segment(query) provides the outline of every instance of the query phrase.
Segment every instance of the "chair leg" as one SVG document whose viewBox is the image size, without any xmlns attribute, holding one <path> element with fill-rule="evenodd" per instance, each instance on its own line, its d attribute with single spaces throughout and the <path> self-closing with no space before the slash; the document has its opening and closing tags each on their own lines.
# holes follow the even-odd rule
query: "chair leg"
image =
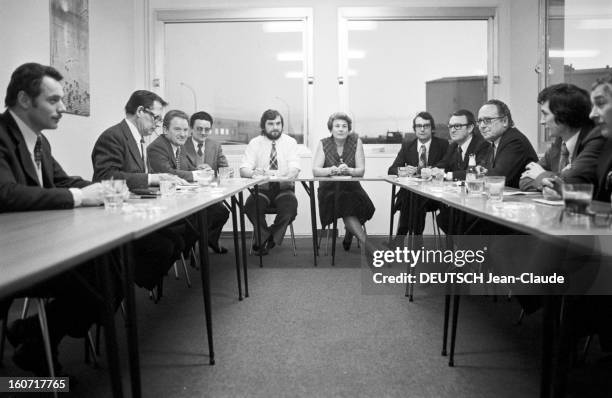
<svg viewBox="0 0 612 398">
<path fill-rule="evenodd" d="M 21 319 L 25 319 L 27 316 L 27 315 L 29 308 L 29 297 L 26 297 L 24 300 L 23 306 L 22 308 Z"/>
<path fill-rule="evenodd" d="M 176 260 L 173 265 L 174 272 L 175 276 L 175 279 L 178 280 L 179 278 L 178 268 L 176 262 Z M 183 256 L 181 252 L 181 257 Z"/>
<path fill-rule="evenodd" d="M 191 282 L 187 267 L 185 258 L 183 254 L 181 252 L 181 259 L 182 263 L 186 278 L 187 285 L 190 289 L 191 285 Z M 176 264 L 175 265 L 176 267 Z"/>
<path fill-rule="evenodd" d="M 297 256 L 296 247 L 296 243 L 294 231 L 293 223 L 290 223 L 290 229 L 291 237 L 292 241 L 293 251 L 294 256 Z"/>
<path fill-rule="evenodd" d="M 98 368 L 98 360 L 94 340 L 92 336 L 91 331 L 88 331 L 86 338 L 85 336 L 86 361 L 88 364 L 89 360 L 89 356 L 91 353 L 92 365 L 94 368 Z"/>
<path fill-rule="evenodd" d="M 38 315 L 41 329 L 45 352 L 50 377 L 53 378 L 55 377 L 55 370 L 53 364 L 53 360 L 50 340 L 47 320 L 44 299 L 40 298 L 37 298 L 36 301 L 38 308 Z M 56 397 L 58 392 L 55 392 Z"/>
<path fill-rule="evenodd" d="M 329 227 L 331 228 L 327 228 L 326 240 L 325 249 L 325 254 L 327 257 L 328 253 L 328 250 L 330 234 L 330 230 L 333 228 Z"/>
<path fill-rule="evenodd" d="M 199 255 L 198 242 L 196 242 L 194 246 L 191 249 L 191 265 L 192 265 L 194 269 L 199 270 Z"/>
</svg>

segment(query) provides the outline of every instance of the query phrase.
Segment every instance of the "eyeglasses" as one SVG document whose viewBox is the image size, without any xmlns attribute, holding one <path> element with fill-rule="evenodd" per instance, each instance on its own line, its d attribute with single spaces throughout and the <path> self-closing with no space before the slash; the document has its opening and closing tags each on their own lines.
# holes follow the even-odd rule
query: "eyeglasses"
<svg viewBox="0 0 612 398">
<path fill-rule="evenodd" d="M 463 128 L 468 126 L 470 124 L 449 124 L 448 126 L 449 130 L 459 130 Z"/>
<path fill-rule="evenodd" d="M 207 127 L 203 128 L 198 128 L 196 129 L 200 132 L 210 133 L 212 130 L 212 128 L 211 127 Z"/>
<path fill-rule="evenodd" d="M 498 116 L 500 117 L 486 118 L 480 118 L 476 121 L 479 125 L 483 124 L 488 126 L 489 125 L 495 120 L 504 118 L 506 116 Z"/>
<path fill-rule="evenodd" d="M 143 111 L 148 114 L 152 117 L 155 123 L 158 123 L 162 121 L 162 117 L 163 116 L 154 114 L 151 110 L 144 108 L 143 107 Z"/>
<path fill-rule="evenodd" d="M 431 128 L 431 124 L 427 123 L 428 124 L 415 124 L 414 127 L 416 129 L 422 129 Z"/>
</svg>

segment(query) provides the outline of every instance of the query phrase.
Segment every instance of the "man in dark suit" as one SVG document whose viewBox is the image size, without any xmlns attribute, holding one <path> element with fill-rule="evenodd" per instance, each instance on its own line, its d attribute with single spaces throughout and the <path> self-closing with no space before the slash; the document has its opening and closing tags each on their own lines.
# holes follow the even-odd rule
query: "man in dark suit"
<svg viewBox="0 0 612 398">
<path fill-rule="evenodd" d="M 432 115 L 427 112 L 419 112 L 413 120 L 413 127 L 417 139 L 403 143 L 401 148 L 396 158 L 391 166 L 388 170 L 388 174 L 393 175 L 397 175 L 397 168 L 403 166 L 407 166 L 410 174 L 415 173 L 423 167 L 434 166 L 442 159 L 448 147 L 448 141 L 433 136 L 432 133 L 435 128 L 435 123 Z M 418 197 L 415 199 L 418 201 L 415 205 L 417 209 L 415 219 L 413 223 L 414 228 L 411 232 L 411 220 L 409 220 L 409 196 L 407 190 L 401 189 L 396 200 L 396 206 L 400 211 L 400 218 L 397 233 L 398 237 L 412 232 L 417 235 L 422 235 L 425 225 L 426 212 L 437 209 L 437 203 Z"/>
<path fill-rule="evenodd" d="M 597 80 L 591 92 L 592 109 L 590 115 L 594 122 L 601 130 L 601 135 L 605 137 L 606 141 L 600 155 L 596 173 L 597 183 L 594 196 L 595 200 L 610 202 L 612 190 L 612 75 L 608 75 L 607 77 Z"/>
<path fill-rule="evenodd" d="M 476 122 L 473 113 L 468 110 L 462 109 L 453 113 L 449 121 L 449 129 L 452 142 L 449 146 L 444 158 L 435 166 L 442 169 L 446 172 L 445 179 L 450 180 L 465 180 L 470 155 L 475 155 L 476 164 L 481 164 L 487 160 L 490 146 L 479 133 L 475 129 Z M 438 228 L 439 226 L 445 233 L 448 229 L 448 219 L 449 215 L 447 206 L 440 206 L 440 212 L 436 217 Z"/>
<path fill-rule="evenodd" d="M 212 116 L 206 112 L 195 112 L 190 118 L 191 138 L 186 140 L 185 147 L 185 151 L 189 170 L 201 169 L 206 170 L 210 169 L 217 172 L 219 167 L 228 167 L 228 163 L 226 158 L 219 143 L 209 138 L 213 122 Z"/>
<path fill-rule="evenodd" d="M 551 136 L 556 139 L 538 163 L 529 163 L 525 171 L 522 175 L 519 184 L 521 190 L 542 190 L 542 179 L 559 175 L 563 178 L 571 178 L 575 176 L 582 176 L 586 182 L 595 182 L 595 169 L 601 149 L 605 140 L 599 133 L 589 134 L 594 126 L 589 117 L 591 105 L 588 91 L 571 84 L 561 83 L 546 88 L 539 93 L 538 102 L 541 106 L 541 116 L 540 123 L 548 128 Z M 580 156 L 584 149 L 589 147 L 593 148 Z"/>
<path fill-rule="evenodd" d="M 476 164 L 481 164 L 486 160 L 490 146 L 479 133 L 475 129 L 476 122 L 473 113 L 468 110 L 462 109 L 453 113 L 449 121 L 449 127 L 451 142 L 445 155 L 435 166 L 442 169 L 446 172 L 445 179 L 450 180 L 465 180 L 466 172 L 468 165 L 469 155 L 474 154 L 476 159 Z"/>
<path fill-rule="evenodd" d="M 11 76 L 5 98 L 6 112 L 0 115 L 0 212 L 66 209 L 82 206 L 97 206 L 103 202 L 103 191 L 100 184 L 93 184 L 78 177 L 68 176 L 51 154 L 51 147 L 41 131 L 47 129 L 56 129 L 66 109 L 62 101 L 64 94 L 61 82 L 63 76 L 54 68 L 34 63 L 27 63 L 17 68 Z M 64 336 L 83 337 L 94 322 L 98 320 L 99 304 L 93 295 L 79 280 L 86 280 L 92 287 L 97 285 L 91 264 L 84 264 L 67 273 L 62 274 L 27 290 L 24 294 L 53 298 L 46 306 L 47 319 L 51 343 L 51 348 L 56 375 L 61 368 L 57 359 L 58 344 Z M 36 315 L 22 320 L 15 321 L 8 330 L 7 337 L 16 348 L 13 360 L 18 366 L 39 376 L 48 375 L 41 333 Z M 8 308 L 9 301 L 4 302 L 4 309 Z M 120 288 L 115 291 L 120 295 Z"/>
<path fill-rule="evenodd" d="M 151 171 L 174 174 L 188 181 L 196 180 L 198 169 L 195 162 L 190 159 L 197 153 L 190 154 L 186 147 L 188 142 L 192 141 L 189 134 L 189 118 L 186 113 L 179 110 L 172 110 L 166 113 L 163 123 L 163 134 L 152 142 L 147 149 Z M 229 216 L 229 212 L 221 202 L 207 207 L 208 214 L 209 246 L 214 252 L 222 254 L 227 253 L 227 249 L 219 245 L 218 241 L 223 227 Z M 189 246 L 196 236 L 188 233 L 186 245 Z M 224 156 L 222 164 L 227 165 Z M 218 164 L 215 159 L 215 166 Z"/>
<path fill-rule="evenodd" d="M 519 180 L 522 173 L 528 163 L 538 161 L 537 154 L 529 141 L 514 125 L 510 111 L 506 104 L 499 100 L 493 99 L 486 102 L 480 109 L 478 113 L 478 122 L 479 128 L 484 138 L 491 143 L 488 159 L 484 167 L 487 169 L 487 176 L 506 176 L 506 186 L 515 188 L 519 188 Z"/>
<path fill-rule="evenodd" d="M 148 173 L 145 145 L 145 137 L 153 133 L 161 119 L 162 107 L 167 103 L 156 94 L 145 90 L 138 90 L 131 95 L 125 107 L 126 117 L 119 123 L 109 128 L 102 133 L 95 144 L 91 155 L 94 171 L 93 181 L 100 181 L 106 179 L 125 179 L 130 189 L 140 189 L 159 184 L 160 179 L 169 179 L 180 183 L 185 181 L 173 175 Z M 184 238 L 185 226 L 181 224 L 168 227 L 154 232 L 135 242 L 135 252 L 137 259 L 135 265 L 135 281 L 139 286 L 151 289 L 156 286 L 185 248 Z"/>
</svg>

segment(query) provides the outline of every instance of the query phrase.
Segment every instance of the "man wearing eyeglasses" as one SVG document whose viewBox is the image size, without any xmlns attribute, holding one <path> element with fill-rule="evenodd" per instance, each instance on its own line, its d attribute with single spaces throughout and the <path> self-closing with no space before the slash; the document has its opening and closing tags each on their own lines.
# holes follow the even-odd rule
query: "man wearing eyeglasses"
<svg viewBox="0 0 612 398">
<path fill-rule="evenodd" d="M 406 166 L 410 174 L 416 173 L 419 168 L 434 166 L 442 159 L 448 148 L 448 141 L 433 136 L 433 132 L 435 128 L 435 123 L 432 115 L 427 112 L 419 112 L 413 120 L 413 128 L 416 136 L 415 140 L 404 142 L 396 158 L 391 166 L 388 170 L 389 175 L 398 175 L 398 167 Z M 409 208 L 408 193 L 405 189 L 401 189 L 396 200 L 396 209 L 400 209 L 400 218 L 397 232 L 397 236 L 407 235 L 411 228 L 411 220 L 409 220 Z M 414 222 L 414 233 L 418 235 L 422 235 L 425 225 L 425 221 L 426 213 L 437 208 L 437 203 L 417 196 L 417 210 Z"/>
<path fill-rule="evenodd" d="M 598 131 L 591 132 L 594 125 L 589 116 L 591 105 L 588 91 L 571 84 L 561 83 L 546 88 L 539 93 L 538 102 L 541 106 L 541 116 L 540 123 L 548 128 L 550 135 L 556 139 L 538 163 L 529 163 L 521 177 L 520 184 L 520 190 L 542 190 L 542 178 L 550 178 L 558 175 L 564 178 L 571 178 L 575 176 L 581 176 L 585 182 L 595 183 L 595 171 L 599 156 L 605 140 Z"/>
<path fill-rule="evenodd" d="M 445 179 L 450 180 L 464 180 L 470 155 L 475 155 L 477 164 L 482 164 L 486 159 L 490 146 L 479 133 L 475 129 L 476 122 L 473 113 L 468 110 L 462 109 L 452 114 L 448 124 L 451 140 L 452 141 L 443 159 L 435 165 L 446 172 Z"/>
<path fill-rule="evenodd" d="M 150 174 L 144 138 L 151 135 L 162 121 L 162 109 L 167 103 L 155 93 L 144 90 L 138 90 L 131 95 L 125 106 L 125 119 L 104 131 L 95 143 L 91 156 L 94 170 L 93 180 L 121 179 L 125 180 L 130 190 L 146 188 L 159 185 L 160 179 L 167 179 L 185 183 L 181 178 L 170 174 Z M 158 230 L 135 242 L 136 261 L 135 266 L 135 281 L 141 287 L 152 289 L 159 284 L 162 278 L 185 248 L 184 235 L 186 230 L 183 223 Z"/>
<path fill-rule="evenodd" d="M 503 101 L 493 99 L 486 102 L 480 109 L 478 113 L 478 126 L 483 136 L 491 145 L 488 158 L 484 166 L 489 176 L 506 176 L 506 186 L 515 188 L 519 188 L 519 180 L 522 173 L 528 163 L 538 161 L 537 154 L 526 136 L 515 127 L 509 108 Z"/>
</svg>

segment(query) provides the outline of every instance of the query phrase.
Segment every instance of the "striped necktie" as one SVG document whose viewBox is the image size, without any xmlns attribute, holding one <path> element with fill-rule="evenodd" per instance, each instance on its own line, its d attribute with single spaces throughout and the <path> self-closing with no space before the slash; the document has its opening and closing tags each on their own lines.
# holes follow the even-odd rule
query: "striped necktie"
<svg viewBox="0 0 612 398">
<path fill-rule="evenodd" d="M 180 164 L 180 148 L 179 146 L 176 150 L 175 157 L 175 161 L 177 170 L 179 170 L 181 169 Z"/>
<path fill-rule="evenodd" d="M 421 145 L 420 149 L 419 162 L 419 166 L 420 168 L 424 168 L 427 167 L 427 160 L 426 147 L 425 145 Z"/>
<path fill-rule="evenodd" d="M 37 137 L 34 148 L 34 157 L 37 169 L 41 170 L 42 156 L 42 140 L 40 135 L 37 135 Z"/>
<path fill-rule="evenodd" d="M 141 156 L 145 170 L 146 173 L 147 171 L 147 165 L 145 152 L 145 148 L 144 146 L 145 142 L 144 137 L 141 137 L 140 144 L 141 152 Z"/>
<path fill-rule="evenodd" d="M 269 166 L 270 164 L 270 170 L 278 170 L 278 163 L 276 146 L 276 142 L 272 140 L 272 146 L 270 154 L 270 161 Z"/>
</svg>

